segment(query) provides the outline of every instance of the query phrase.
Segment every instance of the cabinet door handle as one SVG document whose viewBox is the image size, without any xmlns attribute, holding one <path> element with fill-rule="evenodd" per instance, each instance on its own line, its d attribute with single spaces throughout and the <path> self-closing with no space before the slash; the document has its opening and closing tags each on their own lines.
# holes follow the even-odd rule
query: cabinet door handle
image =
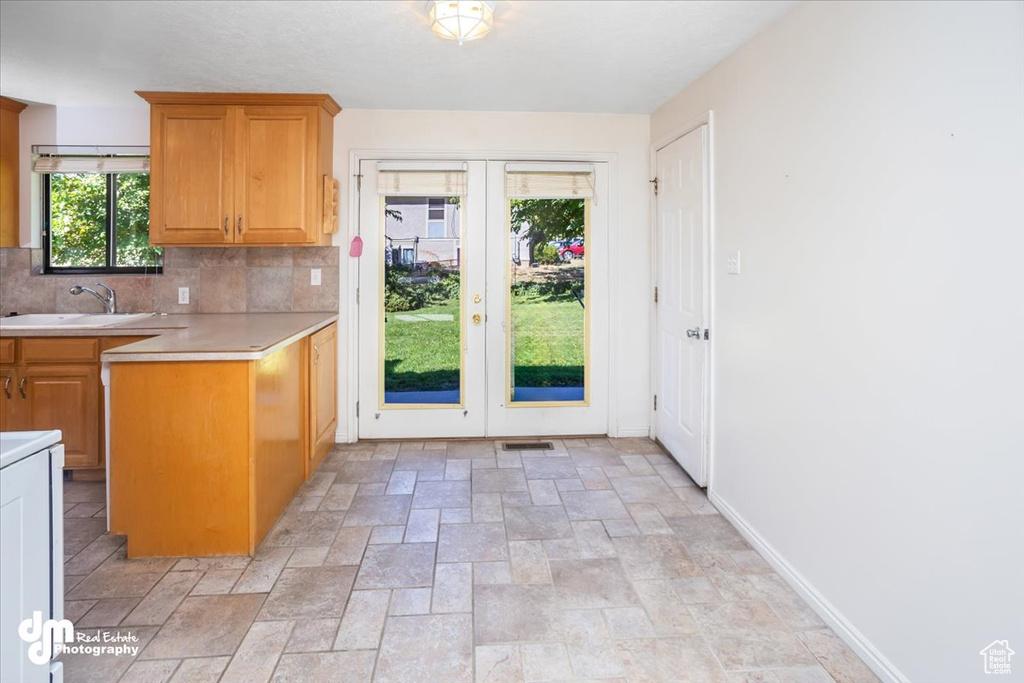
<svg viewBox="0 0 1024 683">
<path fill-rule="evenodd" d="M 237 225 L 237 231 L 238 235 L 242 235 L 242 214 L 238 214 Z"/>
<path fill-rule="evenodd" d="M 23 376 L 19 384 L 19 391 L 23 399 L 27 398 L 26 388 L 27 378 Z"/>
<path fill-rule="evenodd" d="M 320 356 L 319 348 L 317 344 L 314 344 L 314 353 L 315 351 L 314 365 L 318 365 L 319 360 Z"/>
<path fill-rule="evenodd" d="M 7 398 L 9 399 L 13 398 L 10 392 L 10 388 L 12 381 L 12 375 L 7 375 L 5 379 L 3 391 Z"/>
<path fill-rule="evenodd" d="M 229 227 L 228 229 L 229 217 L 225 215 L 223 226 L 223 231 L 225 235 L 225 236 L 229 235 Z"/>
</svg>

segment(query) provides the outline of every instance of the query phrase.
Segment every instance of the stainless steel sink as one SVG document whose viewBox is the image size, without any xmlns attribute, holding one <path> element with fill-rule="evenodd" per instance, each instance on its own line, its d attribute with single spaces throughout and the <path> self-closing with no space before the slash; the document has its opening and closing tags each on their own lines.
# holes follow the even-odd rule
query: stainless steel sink
<svg viewBox="0 0 1024 683">
<path fill-rule="evenodd" d="M 78 329 L 105 328 L 153 316 L 153 313 L 125 313 L 121 314 L 29 314 L 10 317 L 0 319 L 0 330 L 53 329 Z"/>
</svg>

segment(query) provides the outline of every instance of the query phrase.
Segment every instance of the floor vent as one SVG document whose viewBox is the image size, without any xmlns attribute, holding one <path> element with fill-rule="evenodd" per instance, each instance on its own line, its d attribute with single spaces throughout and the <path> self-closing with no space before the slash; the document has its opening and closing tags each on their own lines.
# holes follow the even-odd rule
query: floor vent
<svg viewBox="0 0 1024 683">
<path fill-rule="evenodd" d="M 502 448 L 505 451 L 525 451 L 548 450 L 553 450 L 553 444 L 550 442 L 513 442 L 511 443 L 503 443 Z"/>
</svg>

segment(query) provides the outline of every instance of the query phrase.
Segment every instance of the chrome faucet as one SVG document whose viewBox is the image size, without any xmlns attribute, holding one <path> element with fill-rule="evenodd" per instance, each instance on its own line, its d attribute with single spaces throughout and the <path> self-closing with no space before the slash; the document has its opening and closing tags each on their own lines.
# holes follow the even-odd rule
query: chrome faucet
<svg viewBox="0 0 1024 683">
<path fill-rule="evenodd" d="M 71 287 L 69 291 L 71 295 L 77 295 L 86 292 L 94 296 L 104 304 L 107 314 L 112 314 L 116 313 L 116 295 L 114 290 L 102 283 L 96 283 L 96 287 L 102 287 L 107 293 L 107 297 L 104 297 L 91 288 L 78 285 Z"/>
</svg>

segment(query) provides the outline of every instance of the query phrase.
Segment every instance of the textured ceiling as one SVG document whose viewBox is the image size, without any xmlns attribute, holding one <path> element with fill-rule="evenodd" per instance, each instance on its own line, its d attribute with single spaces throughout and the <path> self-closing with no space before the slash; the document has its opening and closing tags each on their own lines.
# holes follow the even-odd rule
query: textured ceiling
<svg viewBox="0 0 1024 683">
<path fill-rule="evenodd" d="M 436 38 L 427 28 L 425 5 L 421 0 L 320 2 L 122 2 L 0 2 L 0 87 L 5 96 L 72 107 L 136 104 L 135 90 L 327 92 L 347 108 L 650 113 L 791 7 L 793 2 L 757 1 L 498 1 L 494 31 L 483 40 L 462 45 Z"/>
</svg>

